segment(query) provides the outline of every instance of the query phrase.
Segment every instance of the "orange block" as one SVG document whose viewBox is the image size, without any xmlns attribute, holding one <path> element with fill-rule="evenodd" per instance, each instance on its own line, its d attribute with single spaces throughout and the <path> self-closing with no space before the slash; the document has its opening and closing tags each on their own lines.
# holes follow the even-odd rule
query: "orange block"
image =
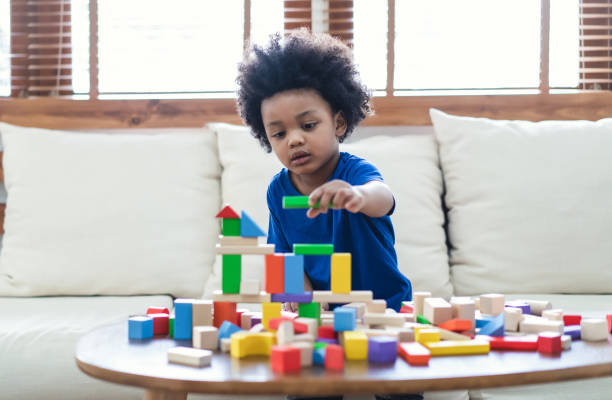
<svg viewBox="0 0 612 400">
<path fill-rule="evenodd" d="M 280 293 L 284 293 L 284 255 L 280 253 L 276 253 L 274 254 L 267 254 L 265 257 L 265 291 L 271 294 Z"/>
<path fill-rule="evenodd" d="M 440 328 L 456 332 L 468 331 L 473 329 L 473 322 L 470 320 L 456 319 L 452 319 L 438 325 Z"/>
<path fill-rule="evenodd" d="M 417 342 L 405 342 L 398 344 L 398 352 L 401 357 L 412 366 L 427 366 L 431 357 L 430 351 L 424 346 Z"/>
<path fill-rule="evenodd" d="M 213 326 L 219 328 L 224 321 L 228 321 L 236 325 L 237 320 L 236 303 L 230 302 L 213 302 L 214 313 L 213 314 Z"/>
</svg>

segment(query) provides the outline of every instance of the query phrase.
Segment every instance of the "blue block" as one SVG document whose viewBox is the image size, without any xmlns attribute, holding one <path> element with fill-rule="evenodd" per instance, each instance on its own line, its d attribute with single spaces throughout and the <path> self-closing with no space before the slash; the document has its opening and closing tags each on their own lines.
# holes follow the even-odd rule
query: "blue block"
<svg viewBox="0 0 612 400">
<path fill-rule="evenodd" d="M 483 335 L 494 336 L 499 337 L 503 337 L 505 332 L 505 315 L 506 314 L 502 313 L 497 316 L 493 317 L 489 322 L 489 323 L 482 327 L 478 333 L 478 334 Z"/>
<path fill-rule="evenodd" d="M 284 283 L 285 293 L 299 294 L 304 293 L 304 255 L 296 255 L 292 253 L 286 253 L 284 256 Z"/>
<path fill-rule="evenodd" d="M 271 294 L 271 302 L 290 303 L 290 302 L 297 303 L 312 303 L 312 292 L 305 292 L 300 294 L 282 293 L 275 293 Z"/>
<path fill-rule="evenodd" d="M 325 361 L 325 354 L 326 350 L 325 347 L 313 350 L 313 364 L 324 365 Z"/>
<path fill-rule="evenodd" d="M 389 336 L 377 336 L 368 338 L 368 359 L 370 362 L 381 363 L 387 363 L 396 362 L 398 346 L 397 339 Z"/>
<path fill-rule="evenodd" d="M 475 328 L 481 328 L 487 325 L 494 317 L 481 315 L 480 318 L 476 318 L 475 321 Z"/>
<path fill-rule="evenodd" d="M 240 232 L 240 236 L 245 237 L 255 237 L 266 236 L 266 234 L 254 221 L 246 212 L 242 211 L 241 215 Z"/>
<path fill-rule="evenodd" d="M 355 329 L 356 323 L 356 308 L 341 307 L 337 307 L 334 311 L 334 331 L 351 331 Z"/>
<path fill-rule="evenodd" d="M 569 335 L 572 339 L 573 340 L 577 340 L 581 338 L 581 326 L 579 325 L 574 325 L 570 326 L 565 326 L 564 329 L 564 333 L 565 335 Z"/>
<path fill-rule="evenodd" d="M 174 328 L 174 339 L 181 340 L 192 340 L 192 319 L 193 299 L 176 299 L 174 302 L 175 317 Z"/>
<path fill-rule="evenodd" d="M 129 318 L 128 325 L 128 329 L 129 339 L 148 339 L 153 338 L 153 319 L 148 316 L 135 316 Z"/>
<path fill-rule="evenodd" d="M 225 320 L 227 321 L 223 321 L 223 322 L 219 328 L 218 333 L 218 337 L 219 345 L 222 338 L 230 338 L 232 334 L 241 331 L 241 328 L 234 324 L 229 321 Z"/>
</svg>

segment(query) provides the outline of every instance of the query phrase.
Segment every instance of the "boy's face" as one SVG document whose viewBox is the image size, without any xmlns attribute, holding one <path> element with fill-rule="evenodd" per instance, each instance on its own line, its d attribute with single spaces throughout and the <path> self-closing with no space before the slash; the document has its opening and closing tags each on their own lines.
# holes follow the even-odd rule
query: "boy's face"
<svg viewBox="0 0 612 400">
<path fill-rule="evenodd" d="M 339 155 L 339 143 L 338 138 L 345 134 L 346 128 L 345 120 L 340 112 L 333 115 L 330 106 L 314 89 L 296 89 L 278 93 L 262 101 L 261 112 L 265 130 L 273 151 L 285 167 L 300 177 L 308 177 L 312 181 L 322 180 L 321 184 L 325 182 L 333 172 Z"/>
</svg>

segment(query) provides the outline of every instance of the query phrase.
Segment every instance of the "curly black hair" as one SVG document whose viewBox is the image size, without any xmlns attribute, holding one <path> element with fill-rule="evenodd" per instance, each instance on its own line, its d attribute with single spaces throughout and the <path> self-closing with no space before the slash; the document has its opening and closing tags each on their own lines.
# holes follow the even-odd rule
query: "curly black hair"
<svg viewBox="0 0 612 400">
<path fill-rule="evenodd" d="M 243 61 L 239 66 L 239 74 L 236 80 L 239 86 L 237 105 L 240 116 L 267 152 L 272 150 L 266 135 L 261 114 L 261 102 L 279 92 L 295 89 L 315 89 L 329 105 L 333 113 L 342 112 L 347 124 L 346 134 L 339 138 L 340 143 L 350 134 L 358 123 L 371 113 L 370 100 L 370 92 L 361 82 L 358 72 L 353 62 L 351 49 L 341 41 L 326 34 L 313 34 L 305 29 L 301 29 L 284 38 L 279 34 L 272 35 L 270 41 L 266 47 L 255 45 L 250 47 L 245 53 Z"/>
</svg>

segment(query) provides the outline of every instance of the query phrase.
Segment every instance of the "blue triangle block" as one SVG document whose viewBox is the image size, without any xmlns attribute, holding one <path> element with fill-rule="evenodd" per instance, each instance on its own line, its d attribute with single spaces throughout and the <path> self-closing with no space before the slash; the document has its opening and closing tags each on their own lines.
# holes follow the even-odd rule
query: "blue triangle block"
<svg viewBox="0 0 612 400">
<path fill-rule="evenodd" d="M 245 237 L 253 237 L 266 236 L 266 234 L 253 220 L 246 212 L 242 211 L 241 217 L 240 232 L 240 236 Z"/>
</svg>

